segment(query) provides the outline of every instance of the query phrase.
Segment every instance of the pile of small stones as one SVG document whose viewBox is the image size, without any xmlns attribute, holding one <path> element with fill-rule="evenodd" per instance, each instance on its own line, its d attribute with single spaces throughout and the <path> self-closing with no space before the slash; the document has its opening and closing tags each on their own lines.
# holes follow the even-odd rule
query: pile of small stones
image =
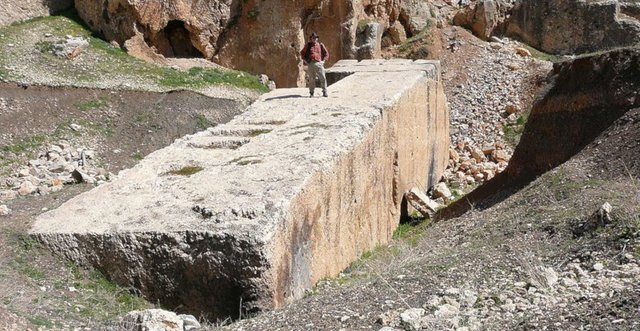
<svg viewBox="0 0 640 331">
<path fill-rule="evenodd" d="M 105 182 L 114 177 L 114 175 L 95 165 L 95 152 L 84 148 L 77 148 L 72 146 L 67 142 L 63 141 L 51 146 L 39 154 L 37 159 L 30 160 L 11 175 L 0 180 L 0 215 L 7 215 L 11 212 L 6 205 L 1 205 L 1 203 L 14 199 L 20 196 L 45 195 L 61 190 L 64 185 L 83 183 L 97 185 Z"/>
<path fill-rule="evenodd" d="M 529 278 L 521 281 L 512 281 L 503 288 L 486 288 L 474 289 L 448 288 L 442 293 L 432 296 L 428 303 L 419 308 L 402 309 L 387 311 L 379 316 L 377 322 L 380 326 L 379 331 L 416 330 L 450 330 L 465 331 L 480 330 L 490 325 L 501 326 L 507 329 L 514 321 L 523 320 L 537 328 L 548 324 L 543 322 L 552 310 L 561 318 L 556 324 L 561 324 L 576 313 L 566 308 L 584 304 L 585 311 L 591 311 L 594 301 L 604 299 L 614 299 L 617 293 L 637 287 L 636 277 L 640 272 L 639 260 L 631 254 L 624 254 L 624 263 L 605 266 L 606 262 L 582 263 L 575 261 L 566 265 L 560 273 L 549 267 L 539 267 L 529 270 Z M 626 323 L 624 318 L 610 320 L 611 325 Z"/>
<path fill-rule="evenodd" d="M 451 143 L 449 154 L 449 163 L 444 175 L 444 180 L 450 187 L 463 188 L 481 183 L 490 179 L 505 169 L 513 153 L 513 148 L 505 142 L 504 129 L 507 125 L 515 124 L 522 111 L 522 87 L 529 76 L 527 68 L 533 65 L 551 66 L 551 64 L 536 60 L 515 41 L 493 37 L 492 42 L 475 45 L 466 45 L 475 49 L 477 56 L 467 57 L 461 69 L 467 73 L 466 83 L 444 81 L 450 112 Z M 457 40 L 455 30 L 449 34 L 450 51 L 454 54 L 468 41 Z M 446 58 L 443 62 L 443 73 L 446 73 L 448 64 Z"/>
</svg>

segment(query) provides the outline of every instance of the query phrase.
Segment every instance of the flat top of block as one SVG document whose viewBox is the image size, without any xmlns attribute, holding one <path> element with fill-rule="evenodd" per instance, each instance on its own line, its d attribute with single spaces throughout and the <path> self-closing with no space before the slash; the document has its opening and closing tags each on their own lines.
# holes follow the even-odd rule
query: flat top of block
<svg viewBox="0 0 640 331">
<path fill-rule="evenodd" d="M 439 78 L 440 66 L 440 62 L 436 60 L 415 60 L 405 59 L 392 59 L 388 60 L 380 59 L 378 60 L 365 60 L 361 61 L 353 60 L 342 60 L 333 65 L 331 68 L 327 69 L 327 73 L 343 73 L 366 72 L 393 72 L 416 71 L 425 71 L 429 77 Z"/>
<path fill-rule="evenodd" d="M 115 180 L 76 197 L 54 210 L 38 216 L 31 233 L 73 233 L 219 231 L 237 234 L 245 233 L 257 238 L 267 237 L 276 224 L 284 218 L 291 199 L 303 189 L 305 183 L 316 171 L 329 171 L 336 160 L 356 146 L 381 117 L 383 110 L 394 105 L 405 91 L 427 76 L 423 69 L 403 72 L 358 72 L 329 87 L 329 97 L 308 98 L 308 89 L 278 89 L 262 96 L 242 114 L 225 124 L 177 140 L 169 146 L 152 153 L 134 167 L 121 172 Z"/>
</svg>

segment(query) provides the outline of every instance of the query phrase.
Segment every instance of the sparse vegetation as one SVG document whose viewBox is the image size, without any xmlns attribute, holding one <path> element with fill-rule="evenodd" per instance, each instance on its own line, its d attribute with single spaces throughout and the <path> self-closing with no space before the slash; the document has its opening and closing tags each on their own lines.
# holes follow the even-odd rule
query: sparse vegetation
<svg viewBox="0 0 640 331">
<path fill-rule="evenodd" d="M 550 54 L 544 52 L 527 45 L 523 46 L 531 53 L 531 56 L 537 59 L 542 61 L 557 62 L 563 61 L 565 59 L 562 56 Z"/>
<path fill-rule="evenodd" d="M 520 115 L 517 119 L 515 123 L 505 125 L 504 130 L 505 141 L 513 147 L 517 146 L 519 142 L 529 116 L 529 112 L 525 112 Z"/>
<path fill-rule="evenodd" d="M 256 19 L 260 13 L 257 9 L 253 8 L 254 9 L 249 10 L 247 14 L 248 17 L 252 19 Z"/>
<path fill-rule="evenodd" d="M 254 137 L 271 132 L 273 130 L 267 129 L 255 129 L 257 130 L 252 130 L 248 135 L 248 137 Z"/>
<path fill-rule="evenodd" d="M 168 175 L 169 175 L 190 176 L 203 170 L 203 168 L 198 166 L 186 166 L 179 169 L 170 171 L 169 170 Z"/>
<path fill-rule="evenodd" d="M 200 89 L 212 85 L 223 84 L 265 92 L 269 90 L 259 82 L 256 76 L 237 71 L 202 68 L 194 68 L 186 72 L 156 65 L 131 57 L 127 53 L 96 37 L 80 22 L 74 12 L 69 12 L 62 15 L 32 19 L 0 28 L 0 34 L 4 35 L 0 50 L 0 68 L 12 67 L 0 73 L 1 78 L 10 80 L 39 79 L 44 78 L 68 85 L 103 87 L 118 85 L 128 88 L 145 86 L 151 89 L 163 90 L 179 88 Z M 63 40 L 67 35 L 78 36 L 88 39 L 89 45 L 79 58 L 71 60 L 49 54 L 56 40 Z M 23 38 L 24 35 L 32 35 L 35 31 L 37 35 L 52 34 L 46 40 Z M 25 59 L 29 62 L 29 67 L 15 66 L 15 63 L 25 63 Z M 32 49 L 37 49 L 39 53 L 33 54 Z M 12 49 L 5 45 L 14 43 Z"/>
<path fill-rule="evenodd" d="M 210 127 L 212 127 L 216 125 L 214 122 L 209 120 L 205 115 L 201 114 L 196 114 L 195 117 L 196 122 L 196 126 L 201 129 L 204 130 Z"/>
<path fill-rule="evenodd" d="M 40 134 L 35 135 L 31 136 L 21 139 L 14 143 L 8 145 L 0 146 L 0 150 L 4 152 L 8 152 L 16 154 L 31 152 L 40 147 L 47 141 L 47 136 Z"/>
<path fill-rule="evenodd" d="M 100 98 L 95 99 L 84 102 L 77 104 L 78 109 L 85 111 L 98 109 L 102 108 L 107 107 L 109 103 L 108 99 L 104 97 L 100 97 Z"/>
<path fill-rule="evenodd" d="M 53 49 L 53 44 L 52 42 L 47 40 L 42 40 L 44 41 L 38 41 L 35 45 L 36 49 L 42 53 L 48 53 L 52 51 Z"/>
</svg>

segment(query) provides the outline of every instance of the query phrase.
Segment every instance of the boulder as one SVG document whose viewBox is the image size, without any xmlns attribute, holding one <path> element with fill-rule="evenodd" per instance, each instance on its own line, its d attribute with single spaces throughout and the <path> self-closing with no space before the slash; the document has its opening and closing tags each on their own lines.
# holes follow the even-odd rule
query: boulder
<svg viewBox="0 0 640 331">
<path fill-rule="evenodd" d="M 595 1 L 573 0 L 522 0 L 515 5 L 511 15 L 506 24 L 506 35 L 519 39 L 539 50 L 554 54 L 570 54 L 591 52 L 638 44 L 640 40 L 640 22 L 637 18 L 621 14 L 620 3 L 628 4 L 633 1 Z"/>
<path fill-rule="evenodd" d="M 172 312 L 160 309 L 149 309 L 142 311 L 135 311 L 129 312 L 126 316 L 122 318 L 121 324 L 128 330 L 137 331 L 185 331 L 184 322 L 178 315 Z"/>
</svg>

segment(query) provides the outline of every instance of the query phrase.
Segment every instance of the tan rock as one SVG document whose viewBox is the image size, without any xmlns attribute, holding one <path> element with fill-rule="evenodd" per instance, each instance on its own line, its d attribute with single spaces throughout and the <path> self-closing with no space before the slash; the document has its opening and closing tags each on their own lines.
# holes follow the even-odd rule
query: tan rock
<svg viewBox="0 0 640 331">
<path fill-rule="evenodd" d="M 176 140 L 172 145 L 149 154 L 133 168 L 120 173 L 116 179 L 73 198 L 57 209 L 39 216 L 30 232 L 43 244 L 69 259 L 93 265 L 120 285 L 136 287 L 150 300 L 164 302 L 195 312 L 207 312 L 211 317 L 235 315 L 240 304 L 238 293 L 248 293 L 241 303 L 248 310 L 270 309 L 298 299 L 320 279 L 337 275 L 366 251 L 389 242 L 399 221 L 403 194 L 417 183 L 432 185 L 441 177 L 448 159 L 449 127 L 445 96 L 439 79 L 437 62 L 394 61 L 388 65 L 376 61 L 351 61 L 333 66 L 352 74 L 330 72 L 346 77 L 329 87 L 329 98 L 291 98 L 292 95 L 307 96 L 307 89 L 278 89 L 266 94 L 229 123 Z M 236 132 L 226 135 L 229 139 L 246 138 L 239 145 L 210 147 L 205 140 L 218 141 L 223 137 L 216 132 Z M 258 127 L 261 134 L 241 136 L 248 126 Z"/>
<path fill-rule="evenodd" d="M 492 154 L 491 156 L 494 161 L 497 162 L 505 162 L 509 160 L 511 158 L 510 157 L 505 150 L 495 150 Z"/>
<path fill-rule="evenodd" d="M 421 189 L 417 188 L 413 188 L 405 194 L 408 203 L 425 217 L 432 218 L 434 214 L 440 206 L 439 204 L 429 198 Z"/>
<path fill-rule="evenodd" d="M 512 104 L 508 104 L 505 108 L 505 112 L 510 115 L 515 113 L 518 112 L 518 108 L 514 105 Z"/>
<path fill-rule="evenodd" d="M 430 5 L 419 2 L 404 2 L 393 0 L 355 2 L 344 0 L 328 1 L 320 0 L 298 1 L 210 1 L 176 0 L 170 2 L 158 0 L 141 1 L 127 0 L 76 0 L 75 4 L 79 14 L 93 31 L 100 32 L 110 41 L 123 45 L 134 54 L 148 60 L 154 59 L 152 49 L 164 57 L 200 57 L 212 60 L 224 66 L 244 70 L 256 74 L 265 73 L 280 87 L 303 86 L 304 74 L 299 52 L 303 47 L 312 31 L 316 31 L 332 55 L 325 66 L 330 66 L 340 59 L 355 58 L 359 52 L 379 56 L 382 33 L 390 28 L 389 33 L 394 42 L 403 40 L 403 31 L 414 26 L 420 31 L 426 26 L 429 17 L 424 16 L 424 23 L 420 24 L 418 17 L 421 13 L 429 14 Z M 368 33 L 374 41 L 361 43 Z M 376 29 L 361 29 L 369 24 L 377 25 Z M 406 24 L 400 24 L 400 11 Z M 124 43 L 133 38 L 134 42 Z M 418 32 L 408 31 L 412 35 Z M 163 60 L 159 56 L 155 60 Z"/>
<path fill-rule="evenodd" d="M 29 181 L 25 181 L 23 182 L 22 182 L 18 190 L 18 194 L 22 196 L 24 196 L 32 194 L 36 192 L 37 190 L 37 186 L 36 186 L 32 183 Z"/>
<path fill-rule="evenodd" d="M 527 49 L 522 47 L 519 47 L 515 48 L 516 55 L 517 54 L 524 57 L 531 57 L 531 52 Z"/>
<path fill-rule="evenodd" d="M 486 145 L 482 147 L 482 152 L 485 156 L 487 155 L 491 155 L 495 149 L 495 146 L 493 145 Z"/>
<path fill-rule="evenodd" d="M 443 198 L 447 204 L 449 202 L 452 196 L 451 192 L 445 182 L 439 182 L 433 189 L 433 196 L 437 198 Z"/>
<path fill-rule="evenodd" d="M 471 155 L 476 162 L 481 162 L 485 159 L 485 155 L 483 151 L 479 148 L 475 146 L 470 146 L 469 149 L 469 153 L 470 151 Z"/>
<path fill-rule="evenodd" d="M 73 0 L 50 0 L 46 1 L 40 0 L 3 0 L 0 6 L 0 26 L 8 25 L 12 23 L 38 17 L 47 16 L 69 8 L 73 5 Z"/>
<path fill-rule="evenodd" d="M 506 23 L 506 35 L 518 39 L 535 48 L 551 54 L 568 54 L 585 53 L 634 45 L 640 42 L 640 22 L 636 19 L 625 19 L 620 8 L 620 1 L 551 0 L 538 0 L 536 1 L 518 1 Z"/>
<path fill-rule="evenodd" d="M 453 161 L 454 163 L 458 163 L 460 161 L 460 157 L 456 150 L 451 148 L 449 150 L 449 159 Z"/>
<path fill-rule="evenodd" d="M 11 210 L 5 205 L 0 205 L 0 216 L 7 216 L 11 214 Z"/>
</svg>

